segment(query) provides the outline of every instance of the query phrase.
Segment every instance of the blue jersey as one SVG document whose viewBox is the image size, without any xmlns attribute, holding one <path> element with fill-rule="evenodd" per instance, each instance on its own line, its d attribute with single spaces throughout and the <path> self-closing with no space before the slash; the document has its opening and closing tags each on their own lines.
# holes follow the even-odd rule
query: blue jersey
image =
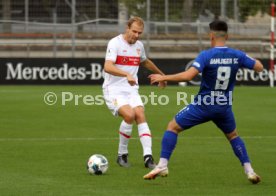
<svg viewBox="0 0 276 196">
<path fill-rule="evenodd" d="M 192 66 L 196 68 L 202 75 L 202 79 L 200 89 L 198 94 L 195 98 L 193 103 L 190 104 L 177 113 L 175 117 L 177 124 L 185 130 L 190 128 L 196 125 L 204 123 L 212 120 L 216 125 L 219 128 L 226 134 L 231 133 L 236 127 L 235 119 L 232 110 L 232 92 L 234 88 L 237 72 L 239 68 L 246 68 L 253 69 L 255 64 L 255 60 L 245 54 L 244 52 L 226 47 L 216 47 L 211 49 L 201 52 L 195 60 Z"/>
<path fill-rule="evenodd" d="M 192 66 L 196 68 L 202 75 L 202 79 L 200 89 L 198 95 L 205 96 L 205 95 L 216 96 L 224 96 L 229 100 L 229 94 L 233 91 L 235 83 L 236 77 L 237 72 L 239 68 L 247 68 L 252 69 L 255 64 L 255 60 L 248 56 L 242 51 L 226 47 L 215 47 L 208 50 L 202 51 L 195 60 Z"/>
</svg>

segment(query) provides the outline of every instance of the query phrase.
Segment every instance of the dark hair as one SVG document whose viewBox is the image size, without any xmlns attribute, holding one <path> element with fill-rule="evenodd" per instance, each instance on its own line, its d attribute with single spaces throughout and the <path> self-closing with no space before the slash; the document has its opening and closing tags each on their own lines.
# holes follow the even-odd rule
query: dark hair
<svg viewBox="0 0 276 196">
<path fill-rule="evenodd" d="M 131 27 L 134 22 L 136 22 L 140 25 L 144 27 L 144 22 L 142 18 L 135 16 L 137 17 L 133 17 L 128 20 L 127 25 L 129 28 Z"/>
<path fill-rule="evenodd" d="M 227 33 L 228 31 L 228 26 L 226 22 L 220 20 L 216 20 L 212 22 L 209 24 L 209 27 L 211 31 L 222 31 Z"/>
</svg>

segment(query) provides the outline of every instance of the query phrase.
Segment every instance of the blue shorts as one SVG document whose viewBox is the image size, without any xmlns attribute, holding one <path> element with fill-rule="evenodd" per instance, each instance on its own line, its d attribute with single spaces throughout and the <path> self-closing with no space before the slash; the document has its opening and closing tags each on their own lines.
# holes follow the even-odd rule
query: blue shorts
<svg viewBox="0 0 276 196">
<path fill-rule="evenodd" d="M 189 129 L 190 128 L 196 125 L 204 123 L 209 121 L 213 121 L 219 129 L 220 129 L 226 134 L 230 133 L 235 130 L 236 126 L 234 115 L 232 111 L 232 107 L 228 105 L 223 106 L 217 105 L 199 105 L 189 104 L 176 114 L 175 119 L 178 125 L 183 128 L 183 130 Z"/>
</svg>

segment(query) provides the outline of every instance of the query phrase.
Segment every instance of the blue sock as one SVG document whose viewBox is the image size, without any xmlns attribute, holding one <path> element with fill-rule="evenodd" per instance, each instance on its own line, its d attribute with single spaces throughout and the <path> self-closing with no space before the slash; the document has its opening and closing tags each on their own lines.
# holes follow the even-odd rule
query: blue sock
<svg viewBox="0 0 276 196">
<path fill-rule="evenodd" d="M 250 160 L 247 153 L 245 145 L 243 141 L 240 137 L 237 137 L 230 141 L 230 142 L 232 146 L 233 150 L 235 154 L 239 159 L 242 165 L 244 165 L 244 163 L 249 162 L 250 162 Z"/>
<path fill-rule="evenodd" d="M 175 132 L 169 131 L 167 130 L 164 134 L 163 136 L 162 143 L 161 158 L 167 158 L 165 159 L 169 160 L 172 153 L 175 147 L 177 142 L 177 138 L 178 134 L 174 133 Z"/>
</svg>

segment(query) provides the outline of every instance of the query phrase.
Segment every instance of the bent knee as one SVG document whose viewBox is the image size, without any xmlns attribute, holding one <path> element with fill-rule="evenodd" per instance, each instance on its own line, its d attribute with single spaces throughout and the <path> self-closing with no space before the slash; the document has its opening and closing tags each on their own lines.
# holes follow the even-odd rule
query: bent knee
<svg viewBox="0 0 276 196">
<path fill-rule="evenodd" d="M 139 107 L 135 108 L 135 120 L 137 123 L 138 124 L 145 122 L 146 120 L 145 116 L 144 109 L 143 107 Z"/>
<path fill-rule="evenodd" d="M 135 119 L 135 113 L 133 112 L 132 112 L 125 114 L 123 117 L 124 121 L 129 124 L 132 124 Z"/>
<path fill-rule="evenodd" d="M 172 132 L 178 133 L 182 131 L 183 130 L 176 122 L 174 118 L 173 120 L 172 120 L 168 123 L 167 130 L 174 131 Z"/>
<path fill-rule="evenodd" d="M 122 112 L 121 111 L 120 115 L 124 120 L 126 123 L 131 124 L 132 124 L 135 119 L 135 114 L 133 110 L 130 110 Z"/>
<path fill-rule="evenodd" d="M 236 130 L 233 131 L 227 134 L 225 134 L 228 140 L 230 141 L 236 138 L 237 136 L 238 138 L 238 134 Z"/>
</svg>

